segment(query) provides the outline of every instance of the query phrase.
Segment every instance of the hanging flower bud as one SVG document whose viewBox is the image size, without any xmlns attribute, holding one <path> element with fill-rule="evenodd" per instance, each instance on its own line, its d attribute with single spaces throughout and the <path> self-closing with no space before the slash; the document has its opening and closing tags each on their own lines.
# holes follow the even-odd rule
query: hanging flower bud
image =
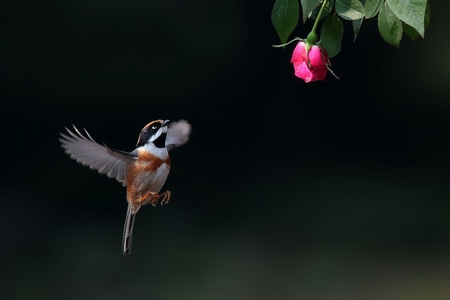
<svg viewBox="0 0 450 300">
<path fill-rule="evenodd" d="M 325 50 L 319 46 L 310 44 L 309 42 L 299 41 L 293 52 L 291 60 L 293 64 L 296 76 L 302 79 L 307 83 L 314 81 L 323 80 L 325 79 L 328 70 L 327 65 L 329 64 L 329 60 Z"/>
</svg>

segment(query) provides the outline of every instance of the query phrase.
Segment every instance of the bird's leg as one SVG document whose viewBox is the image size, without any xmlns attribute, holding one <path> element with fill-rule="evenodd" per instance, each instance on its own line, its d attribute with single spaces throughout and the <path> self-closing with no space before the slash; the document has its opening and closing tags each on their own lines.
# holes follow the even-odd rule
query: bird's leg
<svg viewBox="0 0 450 300">
<path fill-rule="evenodd" d="M 141 205 L 145 205 L 150 203 L 154 206 L 156 205 L 159 199 L 159 197 L 157 193 L 155 192 L 150 192 L 146 194 L 143 194 L 145 195 L 139 197 L 138 202 Z"/>
<path fill-rule="evenodd" d="M 169 202 L 171 196 L 171 192 L 168 190 L 158 195 L 156 192 L 150 192 L 141 197 L 140 197 L 139 201 L 140 205 L 144 205 L 149 204 L 149 203 L 155 207 L 158 203 L 161 198 L 161 207 Z"/>
<path fill-rule="evenodd" d="M 159 197 L 162 197 L 161 203 L 160 201 L 161 206 L 163 206 L 169 203 L 169 202 L 171 195 L 171 191 L 167 190 L 166 191 L 159 195 Z"/>
</svg>

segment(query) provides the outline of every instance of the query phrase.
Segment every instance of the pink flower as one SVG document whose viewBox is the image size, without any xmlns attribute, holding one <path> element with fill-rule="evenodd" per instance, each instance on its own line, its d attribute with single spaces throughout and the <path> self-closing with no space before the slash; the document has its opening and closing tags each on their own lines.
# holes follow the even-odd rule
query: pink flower
<svg viewBox="0 0 450 300">
<path fill-rule="evenodd" d="M 306 42 L 300 41 L 295 48 L 292 55 L 291 62 L 294 65 L 295 75 L 296 76 L 302 79 L 307 83 L 314 81 L 323 80 L 325 79 L 327 72 L 328 57 L 325 50 L 316 45 L 312 45 L 308 52 L 309 60 L 306 53 Z"/>
</svg>

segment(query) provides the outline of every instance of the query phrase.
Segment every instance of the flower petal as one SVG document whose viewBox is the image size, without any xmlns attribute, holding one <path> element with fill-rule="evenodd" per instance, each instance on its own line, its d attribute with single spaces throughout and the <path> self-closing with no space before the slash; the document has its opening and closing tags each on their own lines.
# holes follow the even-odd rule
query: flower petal
<svg viewBox="0 0 450 300">
<path fill-rule="evenodd" d="M 330 63 L 329 62 L 328 57 L 325 50 L 316 45 L 312 45 L 308 52 L 309 59 L 306 54 L 306 42 L 300 41 L 295 48 L 292 55 L 291 62 L 294 66 L 295 76 L 296 76 L 302 79 L 307 83 L 314 81 L 323 80 L 325 79 L 328 71 L 326 64 Z"/>
<path fill-rule="evenodd" d="M 326 67 L 324 68 L 323 68 L 315 70 L 315 77 L 316 79 L 314 80 L 323 80 L 321 81 L 325 80 L 327 72 L 328 71 Z"/>
<path fill-rule="evenodd" d="M 304 61 L 305 53 L 306 52 L 305 49 L 306 45 L 303 41 L 299 41 L 301 42 L 298 42 L 292 54 L 291 61 L 291 63 L 297 62 L 301 62 L 300 63 Z"/>
<path fill-rule="evenodd" d="M 317 46 L 312 46 L 309 52 L 309 57 L 311 66 L 318 67 L 323 67 L 325 66 L 324 62 L 322 58 L 322 54 L 321 49 Z"/>
<path fill-rule="evenodd" d="M 309 68 L 308 67 L 306 62 L 304 61 L 300 63 L 294 63 L 295 76 L 296 76 L 302 79 L 307 83 L 311 81 L 313 78 L 313 74 Z"/>
</svg>

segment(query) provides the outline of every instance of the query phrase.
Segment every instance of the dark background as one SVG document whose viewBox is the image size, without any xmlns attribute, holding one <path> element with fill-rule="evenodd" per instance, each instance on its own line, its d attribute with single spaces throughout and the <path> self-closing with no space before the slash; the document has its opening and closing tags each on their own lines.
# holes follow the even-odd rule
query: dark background
<svg viewBox="0 0 450 300">
<path fill-rule="evenodd" d="M 431 1 L 431 23 L 425 38 L 413 42 L 405 35 L 399 50 L 380 39 L 375 20 L 366 21 L 355 44 L 348 23 L 341 53 L 331 61 L 340 81 L 329 74 L 326 81 L 307 84 L 295 77 L 289 60 L 293 45 L 284 50 L 270 47 L 279 42 L 269 20 L 273 1 L 29 1 L 6 1 L 1 12 L 1 117 L 2 165 L 0 193 L 1 267 L 0 298 L 8 299 L 449 299 L 450 261 L 450 41 L 448 37 L 448 1 Z M 156 118 L 190 120 L 193 130 L 190 143 L 172 152 L 172 170 L 165 187 L 173 192 L 171 203 L 163 208 L 143 207 L 135 224 L 134 255 L 124 258 L 119 251 L 126 208 L 125 191 L 117 182 L 79 165 L 64 154 L 58 143 L 58 133 L 71 124 L 86 128 L 96 140 L 118 149 L 132 150 L 142 126 Z M 311 24 L 295 31 L 295 35 L 305 36 Z"/>
</svg>

